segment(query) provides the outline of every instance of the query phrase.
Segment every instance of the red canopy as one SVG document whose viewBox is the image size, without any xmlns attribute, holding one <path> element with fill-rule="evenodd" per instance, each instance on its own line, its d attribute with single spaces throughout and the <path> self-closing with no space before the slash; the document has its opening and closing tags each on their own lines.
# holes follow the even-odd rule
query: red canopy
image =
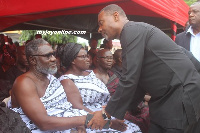
<svg viewBox="0 0 200 133">
<path fill-rule="evenodd" d="M 117 4 L 122 7 L 128 16 L 129 20 L 146 22 L 156 26 L 164 30 L 171 27 L 170 21 L 173 21 L 177 23 L 180 28 L 181 24 L 183 26 L 188 19 L 188 15 L 187 13 L 189 8 L 183 0 L 56 0 L 36 0 L 32 1 L 26 0 L 0 0 L 0 31 L 13 30 L 38 29 L 47 29 L 56 30 L 60 29 L 75 30 L 85 30 L 88 32 L 97 32 L 97 15 L 102 8 L 109 4 L 113 3 Z"/>
</svg>

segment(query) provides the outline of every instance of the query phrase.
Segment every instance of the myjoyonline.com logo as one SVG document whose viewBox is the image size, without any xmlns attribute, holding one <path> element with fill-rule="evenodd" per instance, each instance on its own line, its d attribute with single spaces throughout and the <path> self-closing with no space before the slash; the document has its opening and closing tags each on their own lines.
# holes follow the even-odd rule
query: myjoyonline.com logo
<svg viewBox="0 0 200 133">
<path fill-rule="evenodd" d="M 51 35 L 56 34 L 69 34 L 73 35 L 82 34 L 86 34 L 86 31 L 69 31 L 65 30 L 57 31 L 50 31 L 46 30 L 44 31 L 41 30 L 37 31 L 37 34 L 46 35 L 47 34 Z"/>
</svg>

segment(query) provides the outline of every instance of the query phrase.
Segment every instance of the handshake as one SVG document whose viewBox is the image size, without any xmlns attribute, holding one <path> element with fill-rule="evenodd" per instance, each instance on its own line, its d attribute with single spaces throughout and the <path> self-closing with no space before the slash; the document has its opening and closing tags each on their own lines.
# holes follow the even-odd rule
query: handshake
<svg viewBox="0 0 200 133">
<path fill-rule="evenodd" d="M 106 113 L 105 108 L 104 106 L 101 111 L 97 111 L 89 114 L 87 114 L 85 123 L 85 127 L 88 128 L 94 129 L 97 130 L 107 129 L 111 128 L 119 131 L 123 131 L 122 132 L 126 130 L 127 126 L 124 122 L 124 120 L 112 119 L 111 121 L 111 116 Z"/>
</svg>

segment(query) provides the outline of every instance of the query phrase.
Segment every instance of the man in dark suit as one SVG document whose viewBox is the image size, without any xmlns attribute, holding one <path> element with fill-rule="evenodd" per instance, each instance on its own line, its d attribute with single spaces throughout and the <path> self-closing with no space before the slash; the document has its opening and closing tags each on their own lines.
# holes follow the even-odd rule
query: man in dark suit
<svg viewBox="0 0 200 133">
<path fill-rule="evenodd" d="M 199 133 L 200 131 L 198 124 L 200 124 L 199 117 L 200 119 L 200 75 L 191 61 L 180 46 L 176 45 L 167 35 L 157 28 L 148 24 L 140 22 L 133 22 L 128 20 L 123 10 L 118 6 L 112 3 L 101 10 L 98 16 L 99 31 L 107 40 L 120 39 L 120 43 L 122 44 L 122 71 L 123 73 L 120 79 L 119 85 L 116 89 L 115 93 L 107 104 L 106 108 L 101 111 L 94 112 L 94 116 L 88 124 L 93 129 L 97 128 L 101 129 L 106 122 L 103 118 L 110 118 L 111 115 L 119 119 L 123 119 L 125 114 L 128 109 L 135 110 L 139 102 L 143 99 L 145 94 L 147 93 L 152 96 L 149 102 L 150 120 L 150 126 L 149 133 Z"/>
<path fill-rule="evenodd" d="M 178 34 L 175 41 L 177 44 L 183 47 L 189 51 L 191 51 L 193 55 L 197 58 L 198 61 L 200 61 L 200 29 L 200 2 L 195 2 L 195 3 L 191 5 L 188 13 L 189 15 L 189 22 L 190 26 L 183 32 Z"/>
</svg>

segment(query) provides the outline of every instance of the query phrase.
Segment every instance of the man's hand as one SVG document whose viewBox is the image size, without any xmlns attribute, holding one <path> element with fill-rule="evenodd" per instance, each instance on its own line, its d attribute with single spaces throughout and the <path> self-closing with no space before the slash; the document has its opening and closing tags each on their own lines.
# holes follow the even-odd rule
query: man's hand
<svg viewBox="0 0 200 133">
<path fill-rule="evenodd" d="M 88 128 L 91 127 L 91 129 L 97 129 L 95 130 L 100 129 L 101 131 L 104 125 L 105 125 L 107 121 L 104 120 L 102 116 L 102 111 L 98 111 L 91 113 L 94 115 L 92 119 L 90 121 L 87 126 Z"/>
<path fill-rule="evenodd" d="M 122 132 L 125 131 L 126 131 L 127 127 L 127 126 L 124 122 L 124 120 L 120 120 L 116 119 L 115 120 L 111 120 L 111 124 L 112 123 L 110 127 L 111 128 Z"/>
</svg>

